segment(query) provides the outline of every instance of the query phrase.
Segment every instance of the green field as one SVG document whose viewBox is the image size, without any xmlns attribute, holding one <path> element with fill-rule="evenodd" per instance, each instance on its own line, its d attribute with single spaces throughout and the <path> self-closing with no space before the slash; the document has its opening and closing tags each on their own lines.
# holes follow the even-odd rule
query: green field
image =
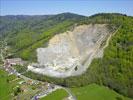
<svg viewBox="0 0 133 100">
<path fill-rule="evenodd" d="M 63 100 L 66 96 L 67 98 L 68 94 L 65 90 L 61 89 L 59 89 L 55 91 L 45 97 L 40 99 L 41 100 Z"/>
<path fill-rule="evenodd" d="M 16 85 L 16 82 L 10 82 L 16 78 L 16 76 L 12 75 L 8 76 L 8 73 L 2 70 L 0 70 L 0 100 L 11 100 L 13 92 L 14 91 L 13 88 L 16 87 L 17 83 Z"/>
<path fill-rule="evenodd" d="M 92 84 L 90 85 L 78 88 L 73 88 L 71 89 L 73 93 L 74 93 L 77 98 L 77 100 L 133 100 L 128 98 L 127 98 L 121 95 L 120 95 L 112 90 L 111 90 L 108 88 L 103 86 L 95 85 L 97 84 Z"/>
</svg>

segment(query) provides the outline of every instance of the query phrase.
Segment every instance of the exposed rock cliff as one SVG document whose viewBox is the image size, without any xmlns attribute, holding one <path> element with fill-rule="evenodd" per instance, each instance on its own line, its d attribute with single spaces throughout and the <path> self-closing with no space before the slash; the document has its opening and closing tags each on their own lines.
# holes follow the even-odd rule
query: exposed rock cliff
<svg viewBox="0 0 133 100">
<path fill-rule="evenodd" d="M 42 74 L 54 77 L 65 77 L 79 75 L 83 73 L 86 70 L 93 59 L 95 57 L 102 57 L 103 52 L 101 48 L 101 44 L 105 41 L 110 34 L 106 24 L 97 24 L 93 25 L 92 24 L 88 25 L 83 25 L 75 27 L 73 31 L 68 31 L 64 33 L 55 35 L 49 42 L 48 45 L 48 47 L 44 48 L 38 48 L 37 50 L 38 64 L 36 65 L 28 66 L 29 70 L 33 71 L 33 72 Z"/>
</svg>

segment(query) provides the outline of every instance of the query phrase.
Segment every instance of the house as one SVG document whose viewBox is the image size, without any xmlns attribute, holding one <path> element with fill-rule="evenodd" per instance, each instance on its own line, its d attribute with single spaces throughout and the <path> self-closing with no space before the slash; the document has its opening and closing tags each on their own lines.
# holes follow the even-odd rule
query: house
<svg viewBox="0 0 133 100">
<path fill-rule="evenodd" d="M 30 86 L 31 84 L 32 86 L 33 82 L 32 80 L 28 80 L 27 82 Z"/>
<path fill-rule="evenodd" d="M 28 90 L 26 85 L 22 85 L 21 88 L 22 93 L 23 92 L 27 92 Z"/>
<path fill-rule="evenodd" d="M 25 62 L 26 61 L 24 61 L 20 58 L 14 58 L 10 59 L 6 59 L 4 62 L 5 67 L 9 67 L 15 65 L 22 65 L 23 66 Z"/>
</svg>

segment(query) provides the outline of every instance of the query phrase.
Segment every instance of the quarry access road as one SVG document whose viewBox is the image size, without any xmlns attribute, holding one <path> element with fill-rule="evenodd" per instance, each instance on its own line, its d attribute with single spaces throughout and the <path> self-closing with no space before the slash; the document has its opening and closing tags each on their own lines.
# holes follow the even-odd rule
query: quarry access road
<svg viewBox="0 0 133 100">
<path fill-rule="evenodd" d="M 118 29 L 113 32 L 113 34 L 111 34 L 108 38 L 104 47 L 103 46 L 103 51 L 109 44 L 109 40 L 110 42 L 111 37 L 115 35 L 121 27 L 121 24 Z"/>
<path fill-rule="evenodd" d="M 96 54 L 96 53 L 100 47 L 102 41 L 104 40 L 105 36 L 102 37 L 102 38 L 97 41 L 97 46 L 96 46 L 94 51 L 93 52 L 89 57 L 88 55 L 88 62 L 87 60 L 84 64 L 84 66 L 87 66 L 84 68 L 88 68 L 89 64 L 90 65 Z M 102 52 L 104 52 L 104 50 L 109 44 L 109 40 L 110 42 L 111 37 L 115 35 L 121 27 L 120 25 L 118 28 L 118 29 L 113 32 L 111 33 L 113 34 L 110 34 L 106 41 L 106 42 L 102 49 Z"/>
</svg>

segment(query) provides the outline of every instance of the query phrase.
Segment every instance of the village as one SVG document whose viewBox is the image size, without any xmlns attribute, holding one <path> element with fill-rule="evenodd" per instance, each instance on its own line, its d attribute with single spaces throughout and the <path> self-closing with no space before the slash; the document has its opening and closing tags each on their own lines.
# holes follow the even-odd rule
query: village
<svg viewBox="0 0 133 100">
<path fill-rule="evenodd" d="M 51 84 L 47 82 L 41 82 L 37 80 L 34 80 L 24 76 L 20 73 L 19 73 L 15 70 L 13 66 L 17 65 L 21 65 L 22 66 L 26 64 L 27 62 L 22 60 L 21 58 L 14 58 L 10 59 L 5 59 L 4 64 L 4 68 L 3 66 L 4 70 L 5 70 L 9 73 L 9 77 L 11 75 L 16 75 L 16 78 L 12 80 L 13 81 L 11 82 L 16 81 L 18 80 L 17 84 L 19 84 L 15 87 L 13 88 L 20 88 L 21 92 L 22 93 L 18 93 L 18 94 L 15 98 L 18 100 L 28 100 L 32 99 L 33 100 L 37 100 L 42 97 L 47 95 L 49 93 L 56 90 L 56 89 L 60 88 L 60 87 L 53 84 Z"/>
<path fill-rule="evenodd" d="M 43 98 L 54 91 L 56 91 L 58 89 L 62 89 L 69 95 L 66 98 L 66 100 L 75 100 L 75 99 L 71 93 L 64 87 L 53 84 L 52 83 L 44 82 L 32 79 L 23 75 L 24 73 L 28 71 L 27 67 L 29 64 L 29 62 L 25 61 L 20 58 L 16 58 L 8 57 L 6 56 L 11 54 L 8 52 L 7 52 L 9 48 L 7 45 L 6 41 L 0 41 L 1 42 L 0 49 L 0 69 L 7 72 L 9 78 L 10 76 L 11 78 L 12 79 L 7 79 L 7 83 L 9 84 L 13 84 L 13 90 L 11 94 L 13 98 L 10 99 L 13 100 L 40 100 L 40 98 Z M 23 69 L 23 73 L 22 71 Z"/>
</svg>

